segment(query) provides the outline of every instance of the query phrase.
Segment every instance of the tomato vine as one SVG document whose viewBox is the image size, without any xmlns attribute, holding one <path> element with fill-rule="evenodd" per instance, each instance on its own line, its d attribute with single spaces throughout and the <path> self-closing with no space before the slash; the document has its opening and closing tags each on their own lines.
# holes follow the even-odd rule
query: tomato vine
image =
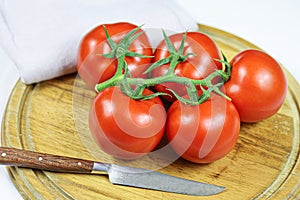
<svg viewBox="0 0 300 200">
<path fill-rule="evenodd" d="M 231 73 L 231 67 L 223 53 L 223 60 L 216 60 L 224 64 L 222 70 L 216 70 L 204 79 L 199 80 L 178 76 L 175 73 L 175 69 L 178 64 L 187 60 L 188 56 L 198 56 L 193 53 L 188 53 L 184 55 L 184 44 L 186 37 L 186 32 L 184 33 L 178 50 L 177 51 L 164 31 L 162 32 L 170 55 L 167 57 L 157 61 L 150 66 L 144 73 L 145 74 L 151 73 L 154 69 L 166 64 L 171 64 L 166 74 L 158 77 L 146 78 L 133 78 L 130 73 L 128 66 L 125 60 L 125 56 L 147 58 L 152 57 L 136 53 L 128 50 L 130 44 L 142 34 L 141 30 L 141 26 L 131 30 L 118 44 L 112 40 L 105 26 L 104 29 L 107 41 L 111 49 L 109 53 L 97 55 L 107 58 L 113 58 L 117 59 L 118 64 L 116 72 L 113 77 L 95 86 L 95 90 L 99 92 L 108 87 L 119 85 L 122 92 L 131 98 L 144 100 L 153 98 L 160 95 L 170 95 L 162 92 L 158 92 L 148 95 L 143 94 L 144 89 L 154 85 L 169 82 L 173 82 L 184 85 L 187 91 L 188 98 L 181 97 L 173 89 L 168 89 L 178 100 L 186 104 L 195 105 L 201 104 L 211 97 L 211 92 L 214 92 L 231 101 L 230 97 L 226 96 L 219 88 L 224 85 L 225 82 L 229 80 Z M 196 86 L 199 86 L 202 92 L 199 96 Z M 223 81 L 213 82 L 218 76 Z"/>
</svg>

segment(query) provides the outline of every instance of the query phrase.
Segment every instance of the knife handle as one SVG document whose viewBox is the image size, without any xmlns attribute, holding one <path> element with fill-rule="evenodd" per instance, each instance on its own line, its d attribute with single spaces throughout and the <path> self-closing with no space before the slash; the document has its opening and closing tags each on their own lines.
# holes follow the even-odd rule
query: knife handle
<svg viewBox="0 0 300 200">
<path fill-rule="evenodd" d="M 50 171 L 60 172 L 81 173 L 91 173 L 94 165 L 94 161 L 91 161 L 80 159 L 55 155 L 42 153 L 32 152 L 34 151 L 23 150 L 12 148 L 0 147 L 0 164 L 14 166 L 29 168 L 45 170 Z"/>
</svg>

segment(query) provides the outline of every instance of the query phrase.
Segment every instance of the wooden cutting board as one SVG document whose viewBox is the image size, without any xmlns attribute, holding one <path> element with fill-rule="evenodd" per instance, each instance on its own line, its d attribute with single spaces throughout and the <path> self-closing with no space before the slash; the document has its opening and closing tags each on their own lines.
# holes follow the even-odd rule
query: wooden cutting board
<svg viewBox="0 0 300 200">
<path fill-rule="evenodd" d="M 157 170 L 165 173 L 199 181 L 225 186 L 227 190 L 219 194 L 208 197 L 195 197 L 121 186 L 115 186 L 109 183 L 106 176 L 56 173 L 13 167 L 7 168 L 16 187 L 25 199 L 44 199 L 48 200 L 69 199 L 155 199 L 271 199 L 300 199 L 299 129 L 300 87 L 290 73 L 286 72 L 289 84 L 289 90 L 284 104 L 277 114 L 270 118 L 261 122 L 253 124 L 242 124 L 239 140 L 233 150 L 224 158 L 213 163 L 204 165 L 190 163 L 180 159 L 169 165 L 162 164 Z M 89 133 L 87 118 L 90 105 L 95 93 L 87 89 L 84 83 L 75 75 L 70 75 L 28 86 L 18 81 L 9 100 L 3 121 L 2 136 L 2 145 L 4 146 L 75 157 L 116 163 L 120 162 L 105 154 L 98 148 Z M 214 39 L 225 54 L 230 59 L 238 52 L 244 49 L 258 47 L 232 34 L 207 26 L 199 25 L 199 30 L 209 35 Z M 144 162 L 151 162 L 155 164 L 154 168 L 159 166 L 159 162 L 150 158 Z M 131 165 L 131 162 L 121 162 L 123 164 Z"/>
</svg>

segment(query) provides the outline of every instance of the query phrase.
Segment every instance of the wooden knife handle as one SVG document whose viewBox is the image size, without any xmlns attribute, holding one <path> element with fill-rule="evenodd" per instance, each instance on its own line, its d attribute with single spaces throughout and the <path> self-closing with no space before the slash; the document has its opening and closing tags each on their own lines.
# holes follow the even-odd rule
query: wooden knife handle
<svg viewBox="0 0 300 200">
<path fill-rule="evenodd" d="M 75 158 L 53 155 L 51 154 L 39 153 L 31 151 L 16 149 L 12 148 L 0 147 L 0 164 L 14 166 L 29 168 L 45 170 L 50 171 L 60 172 L 83 173 L 91 173 L 93 169 L 94 162 L 92 161 L 84 160 Z"/>
</svg>

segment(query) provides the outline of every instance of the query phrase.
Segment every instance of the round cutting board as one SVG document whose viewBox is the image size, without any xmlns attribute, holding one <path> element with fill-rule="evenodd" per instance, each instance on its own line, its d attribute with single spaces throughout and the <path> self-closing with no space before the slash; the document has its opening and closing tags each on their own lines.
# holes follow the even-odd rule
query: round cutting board
<svg viewBox="0 0 300 200">
<path fill-rule="evenodd" d="M 162 166 L 157 170 L 164 173 L 198 181 L 206 182 L 227 187 L 225 191 L 217 195 L 200 198 L 205 199 L 299 199 L 300 193 L 299 134 L 300 86 L 290 74 L 286 72 L 289 88 L 285 102 L 277 114 L 261 122 L 252 124 L 242 124 L 239 139 L 235 147 L 226 157 L 213 163 L 204 165 L 195 164 L 179 159 L 167 165 Z M 8 103 L 3 121 L 2 136 L 2 146 L 13 147 L 41 152 L 108 162 L 119 162 L 100 151 L 91 137 L 87 123 L 87 115 L 90 105 L 95 93 L 87 89 L 75 73 L 66 76 L 32 85 L 25 85 L 19 81 L 12 92 Z M 122 186 L 116 186 L 109 183 L 107 176 L 101 175 L 92 175 L 57 173 L 14 167 L 7 168 L 16 187 L 25 199 L 135 199 L 198 199 L 199 197 L 174 194 Z M 229 60 L 238 52 L 245 49 L 258 47 L 232 34 L 207 26 L 199 25 L 199 31 L 206 33 L 214 39 Z"/>
</svg>

